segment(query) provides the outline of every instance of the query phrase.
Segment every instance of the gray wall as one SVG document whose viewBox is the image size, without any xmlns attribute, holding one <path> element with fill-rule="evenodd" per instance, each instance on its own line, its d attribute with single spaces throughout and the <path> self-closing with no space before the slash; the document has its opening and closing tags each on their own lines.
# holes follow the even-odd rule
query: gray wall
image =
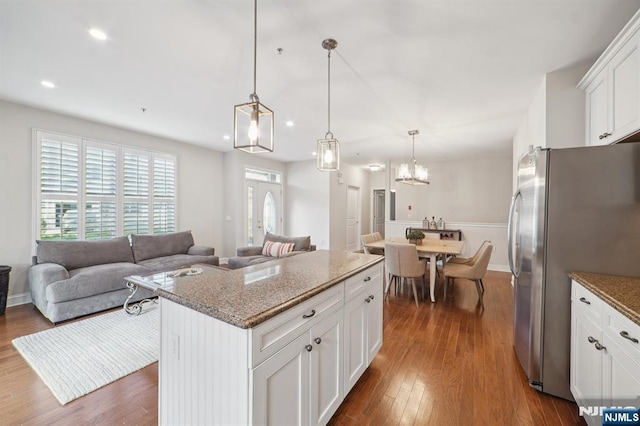
<svg viewBox="0 0 640 426">
<path fill-rule="evenodd" d="M 33 176 L 32 165 L 32 127 L 130 146 L 166 152 L 176 155 L 178 163 L 177 183 L 178 187 L 177 230 L 192 230 L 196 243 L 215 247 L 217 255 L 222 245 L 222 198 L 220 188 L 223 176 L 223 157 L 219 152 L 165 139 L 160 138 L 4 101 L 0 101 L 0 146 L 2 150 L 0 157 L 0 264 L 12 265 L 13 269 L 10 278 L 10 302 L 20 303 L 25 301 L 19 296 L 28 292 L 27 271 L 35 246 L 32 223 L 33 195 L 32 180 Z"/>
</svg>

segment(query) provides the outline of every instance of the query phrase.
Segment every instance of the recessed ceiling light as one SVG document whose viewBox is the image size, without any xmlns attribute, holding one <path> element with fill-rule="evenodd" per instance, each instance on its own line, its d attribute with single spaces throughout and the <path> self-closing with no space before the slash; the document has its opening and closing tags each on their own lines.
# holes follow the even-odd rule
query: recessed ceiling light
<svg viewBox="0 0 640 426">
<path fill-rule="evenodd" d="M 374 171 L 379 171 L 383 169 L 383 166 L 379 164 L 372 164 L 368 166 L 371 171 L 376 172 Z"/>
<path fill-rule="evenodd" d="M 287 127 L 292 127 L 294 126 L 294 122 L 292 121 L 287 121 L 286 124 Z"/>
<path fill-rule="evenodd" d="M 314 156 L 318 155 L 317 154 L 317 152 L 313 151 L 311 154 Z"/>
<path fill-rule="evenodd" d="M 93 28 L 89 30 L 90 35 L 99 40 L 106 40 L 107 38 L 107 34 L 102 31 L 98 29 L 94 28 Z"/>
<path fill-rule="evenodd" d="M 223 138 L 225 140 L 229 140 L 230 138 L 230 136 L 228 135 L 224 135 Z"/>
<path fill-rule="evenodd" d="M 44 80 L 42 82 L 41 80 L 41 85 L 48 88 L 54 88 L 56 87 L 54 83 L 50 81 Z"/>
</svg>

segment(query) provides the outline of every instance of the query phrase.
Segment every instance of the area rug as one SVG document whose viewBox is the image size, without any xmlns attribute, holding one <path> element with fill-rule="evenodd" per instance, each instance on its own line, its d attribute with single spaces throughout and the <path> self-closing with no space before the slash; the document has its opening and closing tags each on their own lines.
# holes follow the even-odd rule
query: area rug
<svg viewBox="0 0 640 426">
<path fill-rule="evenodd" d="M 13 344 L 19 352 L 36 372 L 62 405 L 138 370 L 158 360 L 159 348 L 159 307 L 147 305 L 139 316 L 131 316 L 120 310 L 14 339 Z"/>
</svg>

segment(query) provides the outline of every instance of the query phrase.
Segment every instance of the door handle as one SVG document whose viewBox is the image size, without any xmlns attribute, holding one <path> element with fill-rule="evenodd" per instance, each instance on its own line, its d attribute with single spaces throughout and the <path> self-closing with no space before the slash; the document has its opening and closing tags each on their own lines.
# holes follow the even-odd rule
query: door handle
<svg viewBox="0 0 640 426">
<path fill-rule="evenodd" d="M 606 132 L 602 134 L 597 137 L 601 140 L 609 136 L 611 136 L 611 133 Z"/>
<path fill-rule="evenodd" d="M 507 235 L 508 243 L 508 256 L 509 266 L 511 271 L 513 275 L 517 278 L 519 277 L 520 271 L 516 271 L 513 259 L 513 234 L 514 216 L 517 200 L 517 199 L 521 197 L 521 191 L 517 190 L 514 194 L 512 198 L 509 214 L 508 223 Z"/>
<path fill-rule="evenodd" d="M 316 344 L 320 344 L 321 342 L 321 338 L 318 337 L 314 339 L 314 341 Z"/>
<path fill-rule="evenodd" d="M 588 305 L 592 304 L 591 303 L 591 302 L 587 300 L 583 297 L 579 297 L 581 298 L 579 300 L 584 303 Z"/>
</svg>

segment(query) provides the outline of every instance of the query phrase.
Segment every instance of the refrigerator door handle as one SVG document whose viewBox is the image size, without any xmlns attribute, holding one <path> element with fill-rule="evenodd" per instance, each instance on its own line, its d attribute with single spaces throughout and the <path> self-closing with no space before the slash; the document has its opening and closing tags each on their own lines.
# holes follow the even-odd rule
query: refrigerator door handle
<svg viewBox="0 0 640 426">
<path fill-rule="evenodd" d="M 513 259 L 513 240 L 514 234 L 513 230 L 514 220 L 514 216 L 516 207 L 517 199 L 521 197 L 522 193 L 518 189 L 514 194 L 512 198 L 508 220 L 507 239 L 508 237 L 508 256 L 509 266 L 512 273 L 516 278 L 520 275 L 520 270 L 516 270 Z"/>
</svg>

